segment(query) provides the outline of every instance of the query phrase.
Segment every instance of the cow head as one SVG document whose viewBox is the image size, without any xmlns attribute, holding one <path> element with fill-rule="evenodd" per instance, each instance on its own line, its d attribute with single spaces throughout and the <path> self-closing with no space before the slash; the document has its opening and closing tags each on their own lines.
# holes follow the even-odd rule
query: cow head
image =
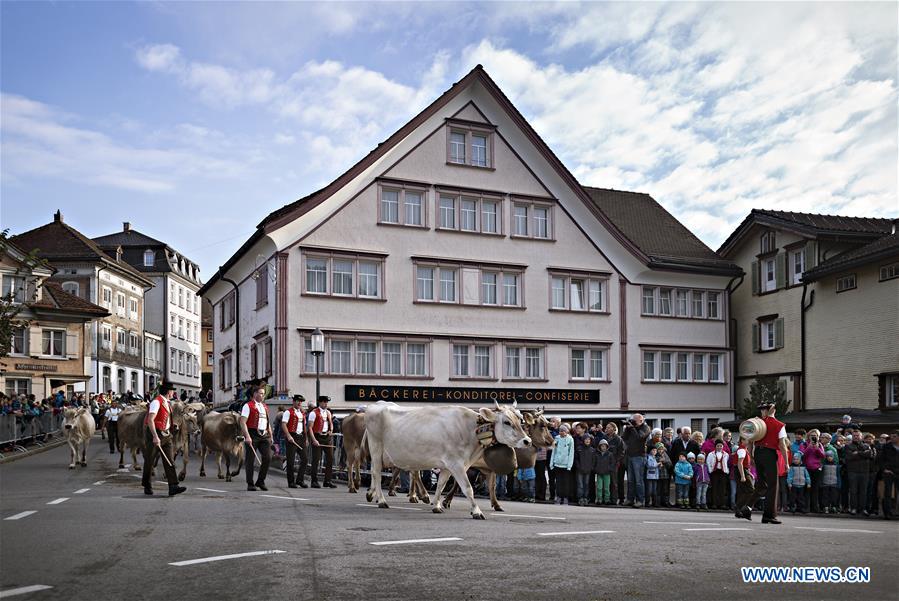
<svg viewBox="0 0 899 601">
<path fill-rule="evenodd" d="M 81 415 L 82 415 L 86 412 L 86 408 L 81 407 L 79 408 L 66 408 L 63 413 L 64 417 L 64 421 L 63 428 L 66 430 L 70 430 L 74 428 Z"/>
<path fill-rule="evenodd" d="M 546 448 L 550 447 L 554 444 L 554 439 L 550 431 L 548 420 L 543 415 L 542 409 L 537 411 L 525 413 L 524 418 L 526 431 L 531 438 L 534 446 Z"/>
<path fill-rule="evenodd" d="M 188 409 L 183 416 L 185 429 L 190 434 L 199 434 L 200 430 L 199 419 L 197 414 L 193 409 Z"/>
<path fill-rule="evenodd" d="M 520 414 L 515 407 L 496 405 L 496 409 L 481 408 L 478 413 L 484 421 L 492 423 L 494 427 L 494 435 L 498 443 L 514 448 L 523 448 L 531 445 L 531 439 L 524 430 Z"/>
</svg>

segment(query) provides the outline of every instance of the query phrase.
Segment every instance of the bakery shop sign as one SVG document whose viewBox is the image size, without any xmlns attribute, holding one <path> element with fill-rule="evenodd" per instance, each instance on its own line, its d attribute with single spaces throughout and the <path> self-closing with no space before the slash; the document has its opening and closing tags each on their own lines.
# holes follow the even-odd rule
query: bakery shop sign
<svg viewBox="0 0 899 601">
<path fill-rule="evenodd" d="M 600 391 L 596 389 L 542 389 L 520 388 L 488 388 L 385 386 L 345 385 L 345 398 L 347 402 L 374 402 L 378 401 L 409 402 L 482 403 L 495 401 L 500 403 L 557 404 L 600 404 Z"/>
</svg>

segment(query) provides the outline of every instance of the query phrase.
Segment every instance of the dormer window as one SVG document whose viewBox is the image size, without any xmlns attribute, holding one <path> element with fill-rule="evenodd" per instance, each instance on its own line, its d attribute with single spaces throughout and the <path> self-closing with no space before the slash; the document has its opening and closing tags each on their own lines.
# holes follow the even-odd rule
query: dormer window
<svg viewBox="0 0 899 601">
<path fill-rule="evenodd" d="M 767 231 L 761 235 L 760 244 L 760 253 L 764 254 L 776 251 L 777 247 L 776 246 L 775 231 Z"/>
<path fill-rule="evenodd" d="M 477 123 L 452 121 L 447 130 L 447 163 L 453 165 L 462 165 L 489 169 L 493 169 L 493 131 L 492 126 Z"/>
<path fill-rule="evenodd" d="M 148 249 L 144 251 L 143 260 L 143 265 L 146 267 L 153 267 L 155 263 L 155 254 L 153 250 Z"/>
</svg>

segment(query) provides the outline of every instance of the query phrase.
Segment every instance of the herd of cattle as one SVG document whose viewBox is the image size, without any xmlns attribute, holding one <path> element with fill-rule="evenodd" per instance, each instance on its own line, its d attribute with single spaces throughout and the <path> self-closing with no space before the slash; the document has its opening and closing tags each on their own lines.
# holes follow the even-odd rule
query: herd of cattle
<svg viewBox="0 0 899 601">
<path fill-rule="evenodd" d="M 355 493 L 360 486 L 362 462 L 370 461 L 372 478 L 366 499 L 377 502 L 379 507 L 388 507 L 381 485 L 383 468 L 394 468 L 394 477 L 389 490 L 392 496 L 399 470 L 412 472 L 409 502 L 432 502 L 419 476 L 420 470 L 439 468 L 439 474 L 432 511 L 442 513 L 452 500 L 453 489 L 444 500 L 441 496 L 451 477 L 469 500 L 472 518 L 485 519 L 477 504 L 466 472 L 471 468 L 478 469 L 487 477 L 491 503 L 495 511 L 502 511 L 495 494 L 496 475 L 534 466 L 537 448 L 553 446 L 553 439 L 542 411 L 520 411 L 515 404 L 476 410 L 455 406 L 409 408 L 381 401 L 343 419 L 341 428 L 348 475 L 348 492 Z M 171 414 L 174 455 L 181 454 L 183 463 L 178 479 L 186 478 L 191 434 L 199 434 L 201 465 L 199 476 L 205 476 L 205 461 L 209 451 L 217 454 L 218 478 L 228 481 L 239 473 L 243 463 L 244 441 L 238 412 L 209 412 L 202 403 L 185 403 L 174 401 Z M 64 413 L 64 432 L 71 451 L 70 469 L 86 465 L 86 453 L 94 432 L 94 420 L 85 408 L 67 408 Z M 123 469 L 125 448 L 130 449 L 133 469 L 138 470 L 137 453 L 143 449 L 146 404 L 126 408 L 118 417 L 119 467 Z M 280 415 L 273 423 L 280 426 Z"/>
</svg>

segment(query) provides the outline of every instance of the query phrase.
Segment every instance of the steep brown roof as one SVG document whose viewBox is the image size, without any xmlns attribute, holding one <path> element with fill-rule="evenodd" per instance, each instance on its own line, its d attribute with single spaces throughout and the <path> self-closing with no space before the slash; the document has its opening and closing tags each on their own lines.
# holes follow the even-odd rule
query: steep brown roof
<svg viewBox="0 0 899 601">
<path fill-rule="evenodd" d="M 814 268 L 807 271 L 803 274 L 803 281 L 815 281 L 832 274 L 872 262 L 899 256 L 899 235 L 894 233 L 882 237 L 871 243 L 839 254 L 825 261 Z"/>
<path fill-rule="evenodd" d="M 88 314 L 99 318 L 109 316 L 108 310 L 82 298 L 64 291 L 59 283 L 51 280 L 45 280 L 42 285 L 43 294 L 41 300 L 28 304 L 32 308 L 38 310 L 43 309 L 58 312 Z"/>
<path fill-rule="evenodd" d="M 54 221 L 39 227 L 12 237 L 11 240 L 20 248 L 35 251 L 37 255 L 52 263 L 82 260 L 107 263 L 148 286 L 152 287 L 153 283 L 124 261 L 120 261 L 103 250 L 97 244 L 63 221 L 61 215 L 57 212 Z"/>
<path fill-rule="evenodd" d="M 612 222 L 627 239 L 650 258 L 650 266 L 662 266 L 665 262 L 716 268 L 736 274 L 740 272 L 740 267 L 722 258 L 699 239 L 660 204 L 648 194 L 583 186 L 591 200 Z"/>
<path fill-rule="evenodd" d="M 757 223 L 777 228 L 789 229 L 813 237 L 832 237 L 856 240 L 860 242 L 876 239 L 883 235 L 890 233 L 893 220 L 885 218 L 855 217 L 760 209 L 753 209 L 718 249 L 719 253 L 726 254 L 733 250 L 738 243 L 753 225 Z"/>
</svg>

